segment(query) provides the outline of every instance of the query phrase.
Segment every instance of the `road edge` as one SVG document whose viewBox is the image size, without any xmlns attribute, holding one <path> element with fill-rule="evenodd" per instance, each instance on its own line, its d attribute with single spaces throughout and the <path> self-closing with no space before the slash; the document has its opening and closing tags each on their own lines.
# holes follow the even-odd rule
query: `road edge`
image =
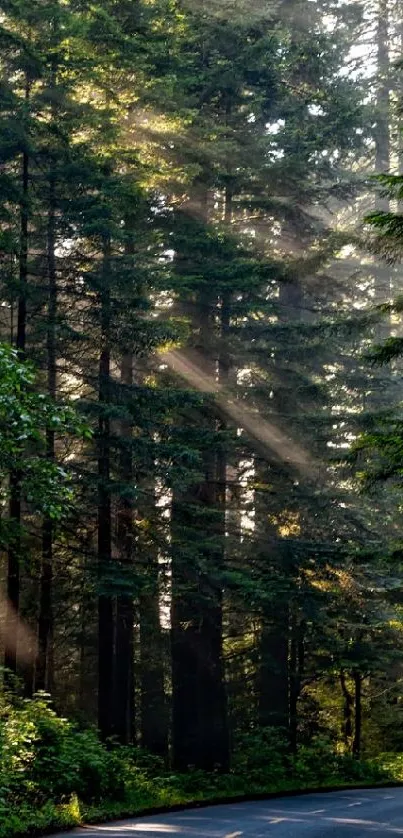
<svg viewBox="0 0 403 838">
<path fill-rule="evenodd" d="M 377 783 L 348 784 L 327 786 L 315 786 L 303 788 L 269 792 L 260 792 L 245 794 L 218 796 L 213 798 L 169 805 L 164 805 L 127 811 L 118 816 L 113 815 L 98 819 L 94 822 L 90 822 L 74 827 L 68 827 L 56 829 L 50 827 L 44 831 L 36 834 L 36 838 L 46 838 L 53 836 L 62 835 L 67 832 L 78 835 L 99 825 L 110 823 L 120 824 L 128 820 L 163 814 L 194 810 L 225 805 L 306 796 L 312 794 L 326 795 L 346 791 L 358 791 L 399 788 L 403 788 L 403 782 L 391 781 L 384 781 Z M 30 838 L 35 833 L 29 833 L 25 838 Z"/>
</svg>

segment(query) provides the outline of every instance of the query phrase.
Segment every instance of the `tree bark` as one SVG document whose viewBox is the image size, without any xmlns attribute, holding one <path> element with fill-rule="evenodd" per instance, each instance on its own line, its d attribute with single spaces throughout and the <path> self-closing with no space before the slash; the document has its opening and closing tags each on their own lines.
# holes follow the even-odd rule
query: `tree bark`
<svg viewBox="0 0 403 838">
<path fill-rule="evenodd" d="M 346 676 L 344 670 L 340 669 L 340 683 L 344 701 L 343 706 L 343 716 L 342 731 L 344 744 L 347 751 L 351 746 L 351 741 L 353 734 L 353 715 L 354 699 L 347 687 Z"/>
<path fill-rule="evenodd" d="M 171 617 L 173 744 L 173 762 L 176 770 L 185 770 L 190 765 L 206 770 L 228 770 L 229 754 L 227 711 L 222 642 L 222 589 L 221 574 L 223 562 L 225 523 L 225 496 L 220 488 L 223 466 L 214 448 L 201 451 L 203 480 L 184 491 L 175 490 L 172 511 L 172 604 Z M 209 374 L 215 377 L 217 358 L 213 357 L 211 347 L 218 301 L 210 289 L 199 291 L 197 302 L 198 314 L 194 324 L 200 358 Z M 202 420 L 206 431 L 214 436 L 219 427 L 213 405 L 204 404 Z M 207 225 L 208 219 L 208 192 L 202 185 L 197 201 L 199 218 Z"/>
<path fill-rule="evenodd" d="M 141 690 L 141 744 L 143 748 L 167 760 L 169 744 L 169 721 L 167 697 L 165 687 L 165 677 L 168 672 L 165 662 L 167 652 L 166 639 L 163 634 L 160 612 L 160 570 L 158 546 L 151 534 L 145 546 L 142 568 L 142 583 L 139 603 L 140 613 L 140 668 Z M 150 496 L 153 497 L 153 514 L 159 515 L 157 507 L 157 495 L 154 484 L 150 481 L 148 488 Z"/>
<path fill-rule="evenodd" d="M 91 570 L 88 565 L 90 560 L 92 566 L 92 547 L 91 538 L 89 537 L 83 542 L 83 559 L 84 563 L 83 574 L 83 590 L 80 599 L 79 663 L 78 704 L 80 715 L 89 724 L 93 725 L 97 717 L 97 644 L 98 638 L 97 601 L 93 594 L 92 588 L 88 588 L 87 575 L 91 574 Z"/>
<path fill-rule="evenodd" d="M 214 589 L 211 578 L 193 566 L 194 559 L 186 555 L 186 549 L 173 537 L 177 556 L 173 562 L 172 585 L 172 672 L 173 694 L 173 762 L 176 770 L 185 770 L 192 765 L 203 770 L 212 770 L 217 767 L 226 770 L 228 766 L 228 738 L 222 652 L 222 594 L 218 586 Z M 173 528 L 184 532 L 194 526 L 194 506 L 181 501 L 173 507 Z"/>
<path fill-rule="evenodd" d="M 264 618 L 261 631 L 259 648 L 260 654 L 258 680 L 259 706 L 259 726 L 264 727 L 278 727 L 288 731 L 289 725 L 289 632 L 289 610 L 287 604 L 277 603 L 275 616 L 271 613 Z"/>
<path fill-rule="evenodd" d="M 134 714 L 134 597 L 130 589 L 133 560 L 133 505 L 130 497 L 123 496 L 119 502 L 117 529 L 117 536 L 122 567 L 127 577 L 125 581 L 129 589 L 127 593 L 121 593 L 117 596 L 116 607 L 116 672 L 115 695 L 115 733 L 122 744 L 130 744 L 134 739 L 135 733 Z M 123 446 L 120 457 L 120 474 L 123 485 L 129 487 L 133 480 L 133 470 L 131 446 L 132 429 L 130 422 L 122 421 L 121 431 Z M 127 400 L 129 388 L 133 386 L 133 355 L 128 352 L 122 357 L 121 372 L 121 382 L 123 386 L 124 402 Z"/>
<path fill-rule="evenodd" d="M 377 173 L 388 173 L 390 166 L 390 88 L 391 84 L 390 73 L 389 38 L 389 0 L 379 0 L 377 22 L 377 63 L 378 79 L 377 102 L 377 120 L 375 136 L 376 149 L 375 168 Z M 388 199 L 379 197 L 377 203 L 377 208 L 388 211 L 389 205 Z"/>
<path fill-rule="evenodd" d="M 353 752 L 354 756 L 359 759 L 361 755 L 361 745 L 362 723 L 362 676 L 357 670 L 353 674 L 355 692 L 354 711 L 354 729 Z"/>
<path fill-rule="evenodd" d="M 172 511 L 172 544 L 173 550 L 172 573 L 172 675 L 173 697 L 173 759 L 176 770 L 184 770 L 191 765 L 204 770 L 227 769 L 229 760 L 227 715 L 222 646 L 222 593 L 219 571 L 222 560 L 221 523 L 217 535 L 217 545 L 214 550 L 210 540 L 217 525 L 217 466 L 215 454 L 210 453 L 203 456 L 204 482 L 180 496 L 176 491 Z M 210 543 L 203 548 L 206 538 Z"/>
<path fill-rule="evenodd" d="M 290 651 L 289 670 L 290 674 L 289 679 L 290 683 L 289 687 L 290 703 L 289 717 L 290 747 L 292 753 L 296 753 L 298 745 L 298 702 L 301 692 L 304 663 L 304 640 L 305 626 L 304 622 L 300 618 L 299 611 L 296 601 L 291 604 L 290 635 Z"/>
<path fill-rule="evenodd" d="M 147 557 L 147 566 L 145 588 L 140 597 L 140 653 L 141 675 L 141 743 L 143 748 L 166 759 L 168 754 L 168 711 L 165 692 L 164 679 L 164 646 L 160 619 L 159 586 L 159 568 L 157 551 L 151 546 L 151 553 Z"/>
<path fill-rule="evenodd" d="M 390 95 L 391 82 L 390 73 L 389 38 L 389 0 L 379 0 L 377 27 L 377 63 L 378 79 L 377 102 L 377 118 L 375 134 L 375 174 L 386 174 L 390 171 L 391 155 L 390 122 L 391 118 Z M 391 271 L 388 265 L 377 262 L 375 269 L 375 294 L 376 302 L 383 302 L 389 300 L 391 293 Z M 377 194 L 376 199 L 376 211 L 390 212 L 390 202 L 388 197 Z M 389 336 L 390 328 L 390 321 L 386 317 L 381 320 L 380 329 L 377 336 L 378 340 L 385 339 Z"/>
<path fill-rule="evenodd" d="M 15 674 L 17 670 L 18 638 L 20 602 L 20 570 L 21 536 L 21 474 L 15 471 L 10 474 L 10 490 L 9 515 L 14 531 L 8 551 L 7 574 L 7 602 L 5 622 L 5 631 L 6 643 L 4 659 L 5 670 Z M 25 150 L 22 155 L 21 174 L 20 233 L 19 270 L 19 289 L 18 298 L 16 348 L 21 359 L 25 358 L 26 344 L 27 303 L 29 224 L 29 156 Z M 29 105 L 30 93 L 30 82 L 27 76 L 25 90 L 25 104 Z M 31 693 L 32 679 L 31 675 L 31 686 L 28 682 L 24 688 L 27 694 Z"/>
<path fill-rule="evenodd" d="M 53 616 L 52 599 L 53 577 L 53 521 L 48 515 L 43 522 L 42 533 L 42 558 L 38 628 L 38 650 L 35 675 L 35 689 L 52 692 L 53 682 Z M 55 180 L 52 173 L 49 182 L 49 206 L 47 232 L 48 290 L 47 331 L 47 383 L 48 393 L 51 399 L 56 399 L 57 377 L 56 322 L 57 314 L 57 279 L 55 250 L 56 224 L 56 205 Z M 53 430 L 46 430 L 46 455 L 49 461 L 53 461 L 55 457 L 55 434 Z"/>
<path fill-rule="evenodd" d="M 110 420 L 109 415 L 110 393 L 110 279 L 109 275 L 110 263 L 110 242 L 108 238 L 104 243 L 102 288 L 101 293 L 101 349 L 99 361 L 99 403 L 98 442 L 98 561 L 100 590 L 98 600 L 98 719 L 101 736 L 105 739 L 114 734 L 114 639 L 115 626 L 113 597 L 108 591 L 108 575 L 111 571 L 112 559 L 112 531 L 110 481 Z"/>
</svg>

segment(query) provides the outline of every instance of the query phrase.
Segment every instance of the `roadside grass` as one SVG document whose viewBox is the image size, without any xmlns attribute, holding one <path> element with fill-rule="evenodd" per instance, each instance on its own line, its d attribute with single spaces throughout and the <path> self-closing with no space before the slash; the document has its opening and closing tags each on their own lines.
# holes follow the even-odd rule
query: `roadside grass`
<svg viewBox="0 0 403 838">
<path fill-rule="evenodd" d="M 235 801 L 241 799 L 258 799 L 266 796 L 315 791 L 330 791 L 339 788 L 380 787 L 403 782 L 401 770 L 394 772 L 392 755 L 388 755 L 388 769 L 384 771 L 379 764 L 375 772 L 371 766 L 367 773 L 362 769 L 362 778 L 354 780 L 334 776 L 320 782 L 284 778 L 275 783 L 250 783 L 242 776 L 230 775 L 212 778 L 208 774 L 201 778 L 199 772 L 195 772 L 202 782 L 199 790 L 186 790 L 188 775 L 152 779 L 144 781 L 144 787 L 131 792 L 122 800 L 105 800 L 90 804 L 82 802 L 74 792 L 69 801 L 61 803 L 50 801 L 38 806 L 22 803 L 13 810 L 0 811 L 0 838 L 32 838 L 92 823 L 100 823 L 132 817 L 154 812 L 174 810 L 193 805 L 197 806 Z M 360 767 L 364 769 L 365 764 L 360 762 Z"/>
<path fill-rule="evenodd" d="M 403 783 L 403 754 L 385 754 L 370 760 L 358 760 L 337 751 L 330 741 L 318 738 L 307 745 L 302 745 L 296 755 L 290 755 L 285 738 L 277 731 L 269 729 L 245 736 L 238 741 L 231 774 L 207 773 L 190 769 L 186 774 L 177 774 L 165 768 L 162 760 L 134 748 L 101 743 L 95 730 L 81 729 L 54 712 L 46 695 L 30 701 L 2 698 L 0 706 L 0 838 L 32 838 L 85 824 L 99 822 L 196 805 L 202 805 L 297 792 L 378 786 Z"/>
</svg>

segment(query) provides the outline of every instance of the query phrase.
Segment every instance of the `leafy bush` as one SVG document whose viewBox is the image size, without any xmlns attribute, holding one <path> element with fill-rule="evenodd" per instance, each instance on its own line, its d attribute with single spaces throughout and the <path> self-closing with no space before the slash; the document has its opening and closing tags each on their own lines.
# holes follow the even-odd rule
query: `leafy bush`
<svg viewBox="0 0 403 838">
<path fill-rule="evenodd" d="M 389 779 L 395 782 L 403 782 L 403 753 L 384 753 L 379 755 L 371 761 L 374 771 L 378 771 L 383 776 L 387 775 Z"/>
<path fill-rule="evenodd" d="M 343 755 L 341 772 L 346 778 L 346 780 L 356 782 L 364 782 L 375 783 L 384 782 L 388 780 L 397 780 L 398 778 L 394 773 L 389 771 L 387 765 L 372 759 L 362 761 L 355 759 L 350 755 Z"/>
<path fill-rule="evenodd" d="M 0 713 L 0 802 L 15 801 L 42 802 L 50 799 L 59 802 L 70 799 L 72 795 L 79 794 L 82 800 L 90 802 L 106 797 L 123 798 L 126 793 L 126 785 L 133 781 L 133 773 L 127 753 L 123 748 L 109 750 L 100 740 L 95 730 L 79 730 L 68 720 L 58 716 L 51 707 L 47 696 L 39 695 L 32 700 L 16 702 L 3 697 Z"/>
<path fill-rule="evenodd" d="M 285 735 L 274 729 L 255 731 L 240 737 L 236 743 L 232 772 L 228 775 L 191 770 L 184 774 L 168 772 L 162 760 L 136 748 L 119 746 L 110 741 L 106 747 L 93 729 L 83 730 L 55 713 L 46 695 L 39 695 L 32 700 L 23 700 L 0 694 L 0 838 L 43 834 L 49 828 L 56 829 L 74 825 L 86 820 L 102 820 L 109 817 L 127 816 L 156 807 L 203 801 L 291 789 L 361 784 L 403 779 L 403 758 L 400 754 L 386 755 L 370 761 L 359 761 L 348 755 L 338 754 L 330 741 L 322 737 L 300 747 L 296 755 L 291 754 Z"/>
<path fill-rule="evenodd" d="M 398 759 L 392 760 L 387 771 L 385 757 L 377 761 L 359 760 L 348 754 L 340 754 L 335 750 L 334 743 L 328 738 L 321 736 L 314 737 L 310 744 L 301 745 L 295 755 L 290 752 L 285 734 L 275 729 L 266 728 L 249 734 L 238 740 L 234 763 L 234 771 L 243 777 L 248 777 L 250 782 L 276 789 L 281 786 L 299 788 L 355 782 L 377 783 L 397 772 L 399 768 Z M 400 763 L 401 776 L 403 780 L 403 759 Z"/>
<path fill-rule="evenodd" d="M 235 752 L 233 762 L 233 773 L 247 777 L 253 782 L 272 784 L 288 778 L 290 769 L 290 758 L 289 749 L 285 733 L 278 729 L 272 728 L 265 728 L 239 736 L 235 743 Z"/>
<path fill-rule="evenodd" d="M 335 751 L 331 743 L 327 738 L 322 737 L 318 737 L 313 740 L 311 744 L 301 746 L 293 760 L 293 774 L 298 781 L 303 785 L 310 784 L 315 784 L 320 785 L 325 782 L 339 779 L 342 774 L 339 769 L 341 764 Z"/>
</svg>

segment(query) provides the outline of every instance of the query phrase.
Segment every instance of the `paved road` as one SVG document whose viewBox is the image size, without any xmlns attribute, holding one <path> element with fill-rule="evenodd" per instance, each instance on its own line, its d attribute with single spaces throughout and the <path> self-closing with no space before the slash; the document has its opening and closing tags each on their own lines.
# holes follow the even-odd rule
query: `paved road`
<svg viewBox="0 0 403 838">
<path fill-rule="evenodd" d="M 64 835 L 64 838 L 267 838 L 348 838 L 366 838 L 403 836 L 403 788 L 386 790 L 350 791 L 321 795 L 315 794 L 301 797 L 285 798 L 261 802 L 237 803 L 162 815 L 145 817 L 117 823 L 81 829 Z"/>
</svg>

